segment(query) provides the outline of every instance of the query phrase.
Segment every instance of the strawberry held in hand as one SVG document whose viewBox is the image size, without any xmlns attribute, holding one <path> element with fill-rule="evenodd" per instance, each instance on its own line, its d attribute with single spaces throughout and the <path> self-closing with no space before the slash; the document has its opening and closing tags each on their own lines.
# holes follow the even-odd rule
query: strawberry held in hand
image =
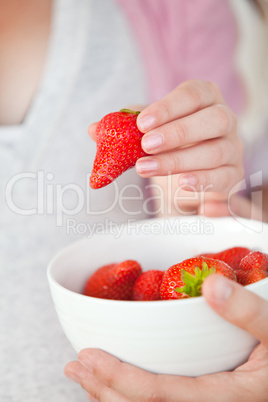
<svg viewBox="0 0 268 402">
<path fill-rule="evenodd" d="M 175 299 L 181 299 L 191 297 L 201 296 L 201 290 L 203 282 L 207 276 L 216 273 L 224 275 L 228 278 L 236 281 L 236 275 L 234 270 L 228 265 L 222 261 L 200 256 L 201 257 L 191 258 L 186 260 L 169 268 L 164 274 L 160 290 L 160 296 L 162 300 Z"/>
<path fill-rule="evenodd" d="M 123 262 L 118 264 L 112 264 L 106 265 L 100 268 L 96 271 L 93 274 L 88 280 L 85 287 L 84 292 L 85 295 L 99 298 L 119 300 L 132 300 L 132 293 L 134 284 L 142 271 L 139 263 L 133 260 L 127 260 Z"/>
<path fill-rule="evenodd" d="M 142 150 L 141 141 L 143 134 L 139 130 L 136 123 L 137 117 L 140 112 L 133 111 L 126 109 L 122 109 L 121 111 L 108 114 L 98 123 L 96 130 L 96 135 L 97 151 L 90 180 L 90 186 L 94 189 L 102 188 L 110 183 L 127 170 L 135 166 L 136 162 L 139 158 L 148 155 Z"/>
</svg>

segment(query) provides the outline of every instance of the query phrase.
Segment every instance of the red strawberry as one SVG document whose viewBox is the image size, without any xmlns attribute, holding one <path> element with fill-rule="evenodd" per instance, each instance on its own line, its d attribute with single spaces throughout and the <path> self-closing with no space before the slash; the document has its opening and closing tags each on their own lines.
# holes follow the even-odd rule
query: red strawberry
<svg viewBox="0 0 268 402">
<path fill-rule="evenodd" d="M 249 270 L 253 268 L 258 268 L 263 270 L 264 271 L 268 272 L 268 255 L 260 252 L 258 251 L 254 251 L 252 252 L 251 252 L 245 257 L 241 260 L 239 268 L 245 270 Z"/>
<path fill-rule="evenodd" d="M 263 269 L 259 268 L 252 268 L 254 269 L 246 270 L 242 269 L 237 271 L 237 279 L 240 284 L 245 286 L 256 282 L 261 280 L 267 278 L 268 274 L 268 272 L 265 272 Z"/>
<path fill-rule="evenodd" d="M 145 301 L 160 300 L 160 296 L 159 292 L 162 281 L 162 276 L 163 278 L 164 271 L 156 270 L 150 270 L 145 272 L 140 275 L 135 283 L 133 290 L 133 300 L 140 301 Z"/>
<path fill-rule="evenodd" d="M 132 260 L 128 260 L 118 264 L 112 264 L 106 265 L 98 269 L 88 280 L 85 287 L 84 292 L 85 295 L 99 298 L 119 300 L 131 300 L 132 296 L 133 287 L 138 277 L 142 271 L 139 263 Z"/>
<path fill-rule="evenodd" d="M 236 281 L 236 275 L 234 270 L 228 265 L 225 262 L 200 256 L 195 258 L 188 259 L 169 268 L 164 274 L 160 290 L 160 295 L 161 299 L 179 299 L 191 297 L 200 296 L 202 284 L 205 278 L 210 274 L 217 273 L 224 275 L 228 278 Z"/>
<path fill-rule="evenodd" d="M 219 260 L 223 261 L 229 265 L 229 266 L 235 270 L 237 270 L 239 267 L 240 262 L 242 258 L 243 258 L 248 254 L 249 254 L 251 250 L 247 248 L 243 247 L 233 247 L 217 253 L 212 253 L 202 254 L 202 256 Z"/>
<path fill-rule="evenodd" d="M 92 173 L 90 179 L 90 185 L 93 189 L 97 189 L 106 186 L 127 170 L 133 167 L 138 159 L 143 156 L 148 155 L 141 149 L 141 139 L 143 135 L 139 130 L 136 123 L 137 115 L 141 112 L 132 111 L 127 109 L 123 109 L 119 112 L 111 113 L 105 116 L 98 124 L 96 130 L 96 136 L 97 150 Z"/>
<path fill-rule="evenodd" d="M 268 255 L 257 251 L 251 252 L 241 260 L 239 270 L 237 270 L 237 278 L 238 282 L 244 286 L 258 281 L 267 277 L 268 273 Z"/>
</svg>

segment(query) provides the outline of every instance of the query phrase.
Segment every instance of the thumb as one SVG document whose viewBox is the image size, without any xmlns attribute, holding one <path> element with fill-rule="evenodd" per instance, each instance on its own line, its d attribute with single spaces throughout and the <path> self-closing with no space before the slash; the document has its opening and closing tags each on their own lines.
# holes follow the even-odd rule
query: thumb
<svg viewBox="0 0 268 402">
<path fill-rule="evenodd" d="M 218 314 L 231 323 L 245 330 L 254 336 L 268 347 L 268 301 L 260 297 L 239 284 L 224 277 L 224 276 L 215 274 L 208 277 L 205 281 L 202 288 L 202 292 L 207 302 Z"/>
<path fill-rule="evenodd" d="M 98 123 L 96 122 L 97 123 L 92 123 L 88 128 L 88 133 L 92 140 L 93 139 L 96 143 L 96 128 Z"/>
</svg>

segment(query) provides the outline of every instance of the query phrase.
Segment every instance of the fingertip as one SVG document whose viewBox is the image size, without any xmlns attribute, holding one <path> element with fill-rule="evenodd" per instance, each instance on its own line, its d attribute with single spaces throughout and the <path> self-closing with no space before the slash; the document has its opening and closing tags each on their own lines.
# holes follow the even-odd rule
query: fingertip
<svg viewBox="0 0 268 402">
<path fill-rule="evenodd" d="M 233 289 L 231 280 L 229 280 L 222 275 L 216 274 L 214 275 L 208 276 L 204 283 L 202 287 L 202 293 L 209 305 L 213 306 L 214 308 L 218 306 L 219 307 L 224 305 L 230 297 L 232 293 Z"/>
<path fill-rule="evenodd" d="M 157 159 L 152 158 L 148 157 L 143 157 L 141 158 L 140 158 L 136 161 L 135 168 L 138 174 L 142 177 L 150 177 L 157 173 L 157 172 L 159 168 L 159 164 L 157 160 Z"/>
<path fill-rule="evenodd" d="M 212 296 L 213 280 L 215 276 L 216 275 L 209 275 L 205 280 L 202 285 L 202 294 L 208 302 L 210 300 Z"/>
<path fill-rule="evenodd" d="M 64 370 L 64 374 L 67 378 L 68 376 L 69 368 L 69 364 L 71 363 L 69 363 L 65 365 Z"/>
<path fill-rule="evenodd" d="M 155 127 L 156 123 L 156 119 L 154 115 L 153 114 L 149 114 L 146 112 L 143 113 L 141 112 L 137 119 L 137 125 L 139 129 L 142 133 L 145 133 L 149 131 Z"/>
<path fill-rule="evenodd" d="M 78 375 L 79 369 L 78 365 L 79 363 L 75 361 L 73 361 L 66 364 L 66 366 L 64 368 L 64 374 L 66 377 L 72 381 L 77 382 L 75 383 L 80 383 L 79 374 Z"/>
<path fill-rule="evenodd" d="M 95 141 L 96 141 L 96 128 L 98 124 L 97 121 L 96 123 L 92 123 L 88 128 L 87 131 L 89 135 L 91 138 L 92 139 Z"/>
</svg>

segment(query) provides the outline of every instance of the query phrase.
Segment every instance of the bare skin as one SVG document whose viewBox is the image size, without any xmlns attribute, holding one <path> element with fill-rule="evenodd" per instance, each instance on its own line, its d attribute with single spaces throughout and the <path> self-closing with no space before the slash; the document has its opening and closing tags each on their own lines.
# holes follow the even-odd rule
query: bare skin
<svg viewBox="0 0 268 402">
<path fill-rule="evenodd" d="M 260 344 L 254 350 L 246 363 L 231 372 L 225 372 L 202 376 L 195 378 L 166 375 L 156 375 L 119 361 L 118 359 L 102 351 L 93 349 L 83 349 L 78 356 L 78 360 L 67 364 L 65 368 L 65 375 L 82 386 L 87 391 L 90 401 L 111 402 L 149 402 L 153 401 L 162 402 L 212 402 L 216 400 L 220 402 L 266 402 L 268 393 L 268 302 L 238 284 L 219 275 L 214 275 L 207 278 L 203 286 L 203 294 L 208 304 L 221 316 L 235 325 L 247 331 L 260 340 Z"/>
<path fill-rule="evenodd" d="M 41 78 L 45 62 L 48 46 L 51 23 L 52 0 L 39 1 L 33 0 L 0 0 L 0 52 L 1 56 L 0 61 L 0 125 L 9 125 L 20 124 L 26 115 Z"/>
<path fill-rule="evenodd" d="M 148 128 L 140 127 L 145 134 L 142 147 L 152 155 L 137 164 L 137 172 L 144 177 L 163 177 L 170 172 L 176 180 L 176 184 L 190 185 L 192 191 L 211 184 L 213 192 L 218 194 L 211 197 L 210 214 L 226 214 L 225 196 L 229 189 L 243 177 L 242 160 L 243 148 L 236 131 L 236 120 L 214 84 L 201 82 L 188 82 L 177 88 L 163 100 L 144 109 L 139 118 L 139 124 L 146 115 L 155 115 L 155 122 Z M 101 351 L 86 349 L 79 354 L 78 361 L 69 363 L 65 370 L 66 375 L 80 384 L 87 391 L 90 398 L 104 402 L 143 401 L 215 401 L 215 393 L 219 401 L 251 401 L 258 402 L 267 401 L 268 351 L 267 302 L 235 284 L 231 283 L 232 293 L 228 300 L 217 300 L 213 291 L 217 277 L 207 279 L 204 288 L 204 295 L 207 301 L 215 311 L 234 324 L 246 330 L 259 339 L 260 344 L 251 355 L 249 361 L 231 373 L 220 373 L 195 379 L 183 377 L 155 375 L 121 362 L 117 359 Z M 0 125 L 10 125 L 22 123 L 27 113 L 41 78 L 47 53 L 51 24 L 51 15 L 52 1 L 20 0 L 0 0 L 0 94 Z M 151 150 L 145 140 L 158 131 L 164 142 L 157 148 Z M 241 216 L 252 207 L 244 200 L 235 205 Z M 149 160 L 156 160 L 156 170 L 148 169 Z M 175 107 L 182 95 L 184 100 L 183 109 Z M 193 206 L 198 209 L 200 205 L 194 201 Z M 268 197 L 265 189 L 263 197 Z"/>
<path fill-rule="evenodd" d="M 151 155 L 139 159 L 136 164 L 136 171 L 143 177 L 147 178 L 179 174 L 175 185 L 189 186 L 192 190 L 210 185 L 214 192 L 225 193 L 236 183 L 243 178 L 243 145 L 237 134 L 237 127 L 236 116 L 226 104 L 217 86 L 211 82 L 193 80 L 184 82 L 163 98 L 143 109 L 137 119 L 137 124 L 141 132 L 145 134 L 142 139 L 142 146 L 145 152 Z M 96 124 L 89 127 L 89 133 L 94 140 Z M 156 145 L 158 141 L 162 143 Z"/>
<path fill-rule="evenodd" d="M 145 134 L 142 140 L 143 149 L 151 155 L 139 159 L 136 164 L 136 169 L 139 175 L 150 179 L 151 192 L 154 199 L 156 216 L 161 216 L 199 214 L 209 216 L 218 216 L 237 215 L 247 218 L 268 221 L 268 186 L 262 186 L 262 198 L 258 199 L 254 204 L 237 193 L 230 196 L 233 188 L 243 181 L 243 145 L 237 134 L 237 118 L 226 104 L 217 86 L 210 82 L 192 80 L 185 82 L 176 88 L 162 99 L 146 107 L 135 106 L 130 108 L 142 111 L 136 120 L 140 130 Z M 149 148 L 147 139 L 152 139 L 155 146 L 157 134 L 163 143 L 154 148 Z M 88 127 L 89 136 L 95 141 L 96 122 Z M 141 123 L 149 116 L 150 125 L 146 127 Z"/>
</svg>

